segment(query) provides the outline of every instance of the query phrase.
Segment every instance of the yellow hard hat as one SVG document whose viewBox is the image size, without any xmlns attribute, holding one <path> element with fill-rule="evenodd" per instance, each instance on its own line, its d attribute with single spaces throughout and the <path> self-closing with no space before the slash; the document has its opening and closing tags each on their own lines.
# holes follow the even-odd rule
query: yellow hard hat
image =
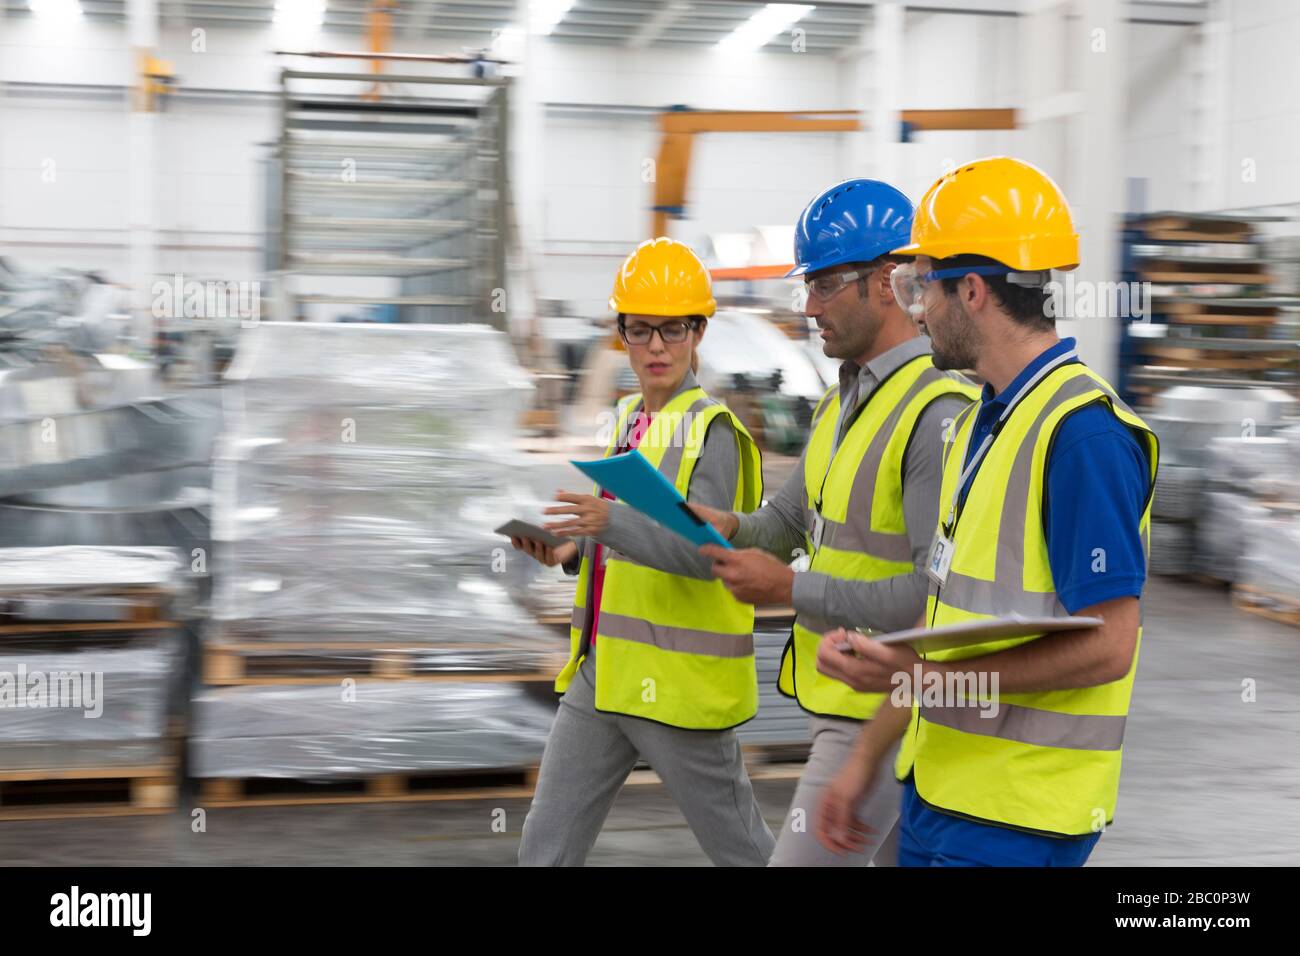
<svg viewBox="0 0 1300 956">
<path fill-rule="evenodd" d="M 666 316 L 713 315 L 716 310 L 716 302 L 712 294 L 710 275 L 698 256 L 684 243 L 665 237 L 643 241 L 619 268 L 608 307 L 618 313 Z"/>
<path fill-rule="evenodd" d="M 916 207 L 910 243 L 893 251 L 898 254 L 916 255 L 939 259 L 965 254 L 985 256 L 1017 271 L 1028 272 L 1052 269 L 1071 270 L 1079 264 L 1078 240 L 1067 201 L 1059 187 L 1046 173 L 1031 164 L 1010 157 L 1001 156 L 975 160 L 950 171 L 933 184 Z"/>
</svg>

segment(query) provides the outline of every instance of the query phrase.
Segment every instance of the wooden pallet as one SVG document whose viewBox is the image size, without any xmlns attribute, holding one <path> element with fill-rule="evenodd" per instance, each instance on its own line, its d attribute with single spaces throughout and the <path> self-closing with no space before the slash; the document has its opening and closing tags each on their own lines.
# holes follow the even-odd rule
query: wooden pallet
<svg viewBox="0 0 1300 956">
<path fill-rule="evenodd" d="M 1266 619 L 1295 627 L 1300 627 L 1300 601 L 1290 597 L 1276 594 L 1249 585 L 1239 584 L 1233 588 L 1233 603 L 1236 608 Z"/>
<path fill-rule="evenodd" d="M 748 762 L 755 763 L 770 764 L 806 761 L 811 747 L 811 740 L 786 744 L 766 743 L 752 743 L 742 745 L 742 750 Z"/>
<path fill-rule="evenodd" d="M 1165 315 L 1171 324 L 1248 326 L 1268 329 L 1276 323 L 1277 311 L 1273 305 L 1251 303 L 1249 299 L 1242 299 L 1231 304 L 1223 301 L 1211 301 L 1201 302 L 1182 300 L 1166 301 L 1158 299 L 1155 311 Z"/>
<path fill-rule="evenodd" d="M 1164 241 L 1247 242 L 1253 238 L 1253 226 L 1248 222 L 1176 214 L 1152 216 L 1139 221 L 1138 225 L 1150 240 Z"/>
<path fill-rule="evenodd" d="M 138 767 L 41 768 L 18 770 L 0 770 L 0 821 L 54 819 L 154 814 L 170 812 L 177 804 L 178 782 L 177 767 L 173 762 Z"/>
<path fill-rule="evenodd" d="M 108 633 L 116 631 L 162 629 L 176 626 L 170 619 L 175 592 L 166 588 L 149 586 L 98 590 L 92 595 L 72 589 L 53 589 L 43 592 L 22 595 L 22 599 L 77 600 L 81 596 L 121 601 L 125 606 L 125 617 L 111 620 L 87 620 L 31 619 L 4 612 L 6 597 L 0 594 L 0 635 L 90 632 Z M 15 600 L 11 594 L 7 600 Z"/>
<path fill-rule="evenodd" d="M 284 684 L 294 685 L 333 684 L 345 678 L 447 682 L 551 682 L 565 663 L 558 653 L 536 671 L 422 671 L 416 669 L 418 651 L 431 649 L 429 645 L 387 644 L 377 648 L 375 644 L 343 643 L 326 645 L 291 642 L 271 643 L 209 644 L 203 650 L 202 676 L 204 683 L 217 686 Z"/>
<path fill-rule="evenodd" d="M 205 808 L 269 806 L 301 806 L 335 804 L 426 802 L 500 798 L 529 798 L 535 790 L 537 769 L 530 767 L 504 771 L 417 774 L 405 773 L 378 774 L 344 780 L 323 782 L 289 779 L 255 778 L 221 778 L 200 780 L 198 795 L 199 804 Z"/>
<path fill-rule="evenodd" d="M 1257 353 L 1252 357 L 1242 357 L 1242 353 L 1223 350 L 1184 348 L 1165 346 L 1148 346 L 1143 352 L 1150 360 L 1147 364 L 1157 366 L 1194 369 L 1216 369 L 1236 371 L 1262 371 L 1283 367 L 1295 361 L 1295 355 L 1280 351 L 1273 353 Z"/>
<path fill-rule="evenodd" d="M 331 782 L 264 778 L 228 778 L 200 780 L 197 799 L 203 808 L 221 808 L 267 806 L 302 806 L 350 803 L 386 803 L 531 798 L 536 788 L 538 770 L 537 766 L 501 771 L 378 774 Z M 751 780 L 788 780 L 800 777 L 811 744 L 745 745 L 743 749 Z M 630 786 L 654 785 L 663 782 L 651 768 L 634 769 L 626 783 Z"/>
</svg>

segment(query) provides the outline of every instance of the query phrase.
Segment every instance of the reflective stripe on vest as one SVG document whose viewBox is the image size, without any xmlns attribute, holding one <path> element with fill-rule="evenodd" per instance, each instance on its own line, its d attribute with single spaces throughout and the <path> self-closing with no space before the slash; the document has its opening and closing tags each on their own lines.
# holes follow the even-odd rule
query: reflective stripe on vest
<svg viewBox="0 0 1300 956">
<path fill-rule="evenodd" d="M 938 707 L 923 699 L 917 703 L 895 768 L 901 780 L 912 772 L 919 797 L 937 809 L 1014 828 L 1070 837 L 1097 831 L 1113 819 L 1127 715 L 1138 655 L 1137 649 L 1127 674 L 1119 680 L 1089 688 L 997 695 L 995 715 L 987 700 L 946 700 Z M 1069 364 L 1048 374 L 1013 410 L 973 479 L 950 534 L 954 544 L 952 567 L 943 588 L 931 584 L 926 613 L 932 627 L 1006 614 L 1066 616 L 1053 584 L 1042 518 L 1047 459 L 1054 438 L 1065 416 L 1100 401 L 1146 441 L 1152 489 L 1158 462 L 1158 443 L 1148 427 L 1101 378 L 1081 364 Z M 977 416 L 972 412 L 959 418 L 956 438 L 946 454 L 941 502 L 950 500 L 962 470 Z M 1040 638 L 1039 634 L 927 654 L 928 659 L 954 661 L 987 654 Z M 1150 491 L 1139 523 L 1144 547 L 1149 543 Z"/>
<path fill-rule="evenodd" d="M 935 369 L 929 354 L 910 360 L 877 385 L 848 428 L 833 456 L 831 450 L 839 425 L 840 407 L 837 389 L 827 393 L 817 409 L 803 467 L 808 528 L 819 513 L 825 526 L 819 548 L 808 536 L 807 543 L 813 556 L 808 571 L 855 581 L 870 582 L 913 572 L 914 565 L 902 502 L 903 458 L 923 410 L 940 397 L 956 394 L 973 401 L 979 392 L 962 378 Z M 817 715 L 870 719 L 879 707 L 885 695 L 860 693 L 816 671 L 816 648 L 825 632 L 843 624 L 860 627 L 863 622 L 832 622 L 816 615 L 798 614 L 783 656 L 777 687 L 784 695 L 795 697 L 802 708 Z"/>
<path fill-rule="evenodd" d="M 753 607 L 733 599 L 721 581 L 671 574 L 641 564 L 623 554 L 608 549 L 598 625 L 599 652 L 596 656 L 596 709 L 645 718 L 684 729 L 725 729 L 747 721 L 757 711 L 757 683 L 753 645 Z M 737 441 L 739 468 L 733 511 L 753 511 L 761 499 L 761 458 L 753 439 L 732 412 L 695 387 L 673 398 L 652 420 L 637 448 L 685 497 L 710 423 L 722 415 L 730 421 Z M 588 607 L 595 542 L 591 540 L 580 565 L 571 625 L 569 662 L 556 680 L 557 693 L 567 689 L 590 644 Z M 617 429 L 605 454 L 614 452 L 641 397 L 634 396 L 620 404 Z"/>
</svg>

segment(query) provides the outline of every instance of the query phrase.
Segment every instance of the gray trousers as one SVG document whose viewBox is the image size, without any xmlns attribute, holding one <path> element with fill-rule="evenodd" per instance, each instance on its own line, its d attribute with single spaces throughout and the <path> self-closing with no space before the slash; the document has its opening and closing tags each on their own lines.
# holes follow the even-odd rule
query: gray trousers
<svg viewBox="0 0 1300 956">
<path fill-rule="evenodd" d="M 822 794 L 847 759 L 863 726 L 860 721 L 812 717 L 810 721 L 812 747 L 770 862 L 771 866 L 871 866 L 897 866 L 897 820 L 900 812 L 901 788 L 894 778 L 893 767 L 898 750 L 897 742 L 883 760 L 872 786 L 857 807 L 857 817 L 877 832 L 861 851 L 840 856 L 825 848 L 816 837 L 815 827 Z"/>
<path fill-rule="evenodd" d="M 764 866 L 776 842 L 755 798 L 735 731 L 682 730 L 643 719 L 595 711 L 593 662 L 584 661 L 561 702 L 545 748 L 534 798 L 524 823 L 518 863 L 525 866 L 582 866 L 623 784 L 640 756 L 653 767 L 682 811 L 703 850 L 717 866 Z"/>
</svg>

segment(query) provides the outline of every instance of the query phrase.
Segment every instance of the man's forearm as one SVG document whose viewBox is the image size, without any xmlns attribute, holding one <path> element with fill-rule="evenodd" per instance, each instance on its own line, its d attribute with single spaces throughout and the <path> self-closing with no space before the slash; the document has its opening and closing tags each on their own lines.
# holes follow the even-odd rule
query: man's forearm
<svg viewBox="0 0 1300 956">
<path fill-rule="evenodd" d="M 890 632 L 910 628 L 924 610 L 929 580 L 922 570 L 873 581 L 858 581 L 810 571 L 795 575 L 792 604 L 796 612 L 812 616 L 832 626 Z"/>
<path fill-rule="evenodd" d="M 1033 693 L 1091 687 L 1115 681 L 1128 674 L 1136 647 L 1137 615 L 1137 598 L 1124 598 L 1081 610 L 1080 615 L 1102 617 L 1102 626 L 1084 631 L 1056 633 L 1004 650 L 982 656 L 942 662 L 923 661 L 923 672 L 950 673 L 997 674 L 999 693 Z"/>
</svg>

